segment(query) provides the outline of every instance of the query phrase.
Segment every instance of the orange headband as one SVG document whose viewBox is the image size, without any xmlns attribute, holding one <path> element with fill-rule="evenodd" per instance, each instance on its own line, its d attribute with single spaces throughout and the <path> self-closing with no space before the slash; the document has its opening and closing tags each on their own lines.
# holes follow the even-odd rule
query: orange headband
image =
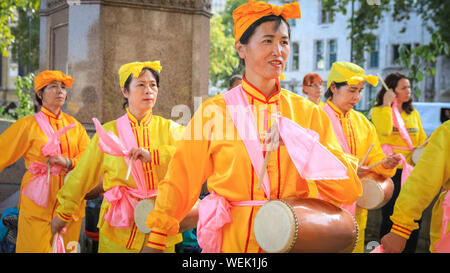
<svg viewBox="0 0 450 273">
<path fill-rule="evenodd" d="M 249 0 L 249 2 L 240 6 L 234 10 L 233 14 L 234 26 L 234 36 L 236 41 L 240 39 L 243 34 L 254 22 L 263 17 L 270 15 L 282 16 L 286 20 L 296 18 L 301 18 L 301 13 L 299 3 L 295 2 L 281 6 L 278 6 L 263 2 L 257 1 Z"/>
<path fill-rule="evenodd" d="M 74 79 L 70 76 L 66 75 L 60 71 L 50 70 L 45 70 L 34 77 L 34 81 L 35 93 L 36 93 L 43 88 L 51 83 L 55 81 L 63 82 L 67 88 L 71 87 L 74 81 Z"/>
</svg>

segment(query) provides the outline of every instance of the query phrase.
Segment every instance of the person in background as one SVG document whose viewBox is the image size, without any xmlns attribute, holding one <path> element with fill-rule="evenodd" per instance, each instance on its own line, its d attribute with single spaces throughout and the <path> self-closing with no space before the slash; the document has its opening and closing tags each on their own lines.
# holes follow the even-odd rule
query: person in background
<svg viewBox="0 0 450 273">
<path fill-rule="evenodd" d="M 309 73 L 303 78 L 302 89 L 303 93 L 307 95 L 308 99 L 319 106 L 321 108 L 323 108 L 326 104 L 321 99 L 321 95 L 322 97 L 324 87 L 323 86 L 323 81 L 320 75 L 316 73 Z"/>
<path fill-rule="evenodd" d="M 384 81 L 388 88 L 388 90 L 383 86 L 376 96 L 376 103 L 372 111 L 372 121 L 375 126 L 382 148 L 386 155 L 398 154 L 402 157 L 402 162 L 392 179 L 394 183 L 394 191 L 392 197 L 386 205 L 382 207 L 382 220 L 380 228 L 380 238 L 389 232 L 392 228 L 400 230 L 404 227 L 394 225 L 390 219 L 393 212 L 394 205 L 399 194 L 402 185 L 406 180 L 413 167 L 411 159 L 413 150 L 425 141 L 427 137 L 422 125 L 420 116 L 417 110 L 413 107 L 411 93 L 410 83 L 407 77 L 400 73 L 396 72 L 388 75 Z M 420 229 L 421 217 L 417 221 L 419 228 L 412 233 L 405 248 L 405 253 L 414 253 L 416 249 Z"/>
</svg>

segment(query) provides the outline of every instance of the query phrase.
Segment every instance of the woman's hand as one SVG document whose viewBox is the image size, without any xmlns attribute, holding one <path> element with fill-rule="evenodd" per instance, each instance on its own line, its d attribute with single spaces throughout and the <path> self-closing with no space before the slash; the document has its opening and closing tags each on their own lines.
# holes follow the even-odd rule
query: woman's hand
<svg viewBox="0 0 450 273">
<path fill-rule="evenodd" d="M 383 98 L 383 106 L 387 106 L 391 107 L 392 104 L 394 99 L 396 98 L 396 94 L 395 93 L 392 89 L 388 89 L 384 95 Z"/>
<path fill-rule="evenodd" d="M 276 150 L 280 146 L 285 145 L 281 137 L 278 128 L 278 126 L 275 122 L 270 128 L 267 133 L 266 137 L 264 141 L 264 150 L 267 151 L 272 151 Z"/>
<path fill-rule="evenodd" d="M 132 148 L 130 152 L 130 158 L 133 158 L 133 160 L 139 160 L 146 163 L 151 161 L 152 159 L 151 153 L 146 149 L 140 147 L 138 148 Z"/>
<path fill-rule="evenodd" d="M 387 156 L 385 160 L 386 160 L 383 164 L 384 167 L 388 169 L 393 169 L 399 164 L 401 160 L 401 156 L 398 154 L 392 154 L 388 156 Z"/>
<path fill-rule="evenodd" d="M 47 159 L 47 163 L 49 163 L 51 165 L 59 165 L 65 168 L 67 167 L 67 162 L 66 158 L 60 155 L 56 155 L 52 156 L 48 156 Z"/>
<path fill-rule="evenodd" d="M 68 223 L 62 220 L 57 216 L 55 216 L 53 220 L 51 222 L 51 230 L 52 234 L 55 234 L 61 232 L 61 231 L 67 224 Z"/>
<path fill-rule="evenodd" d="M 370 169 L 366 166 L 358 166 L 357 173 L 358 177 L 361 178 L 369 174 L 370 173 Z"/>
<path fill-rule="evenodd" d="M 381 244 L 385 253 L 399 253 L 403 251 L 405 247 L 407 241 L 408 240 L 392 232 L 390 232 L 381 238 Z"/>
</svg>

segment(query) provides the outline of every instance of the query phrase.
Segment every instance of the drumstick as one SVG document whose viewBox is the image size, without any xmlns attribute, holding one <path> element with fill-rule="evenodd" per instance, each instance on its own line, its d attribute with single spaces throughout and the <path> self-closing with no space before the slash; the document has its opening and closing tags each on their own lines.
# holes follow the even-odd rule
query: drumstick
<svg viewBox="0 0 450 273">
<path fill-rule="evenodd" d="M 384 163 L 388 161 L 388 159 L 386 158 L 384 159 L 383 160 L 373 164 L 367 167 L 369 169 L 373 168 Z"/>
<path fill-rule="evenodd" d="M 368 156 L 374 145 L 374 143 L 372 143 L 365 155 L 363 159 L 359 165 L 359 166 L 363 166 L 363 165 L 365 162 Z"/>
<path fill-rule="evenodd" d="M 377 75 L 379 77 L 380 81 L 386 90 L 387 92 L 389 89 L 386 84 L 378 72 Z"/>
<path fill-rule="evenodd" d="M 267 145 L 269 148 L 265 155 L 263 165 L 260 171 L 258 184 L 257 187 L 258 191 L 260 189 L 262 182 L 264 178 L 265 173 L 270 155 L 273 148 L 274 142 L 274 135 L 279 135 L 274 132 L 272 132 L 270 141 Z M 278 119 L 276 119 L 272 126 L 277 126 L 276 128 L 278 129 L 277 120 Z"/>
<path fill-rule="evenodd" d="M 59 233 L 58 232 L 54 234 L 53 239 L 51 253 L 56 253 L 56 244 Z"/>
<path fill-rule="evenodd" d="M 47 169 L 46 184 L 49 184 L 50 176 L 51 167 L 49 161 L 47 164 L 48 169 Z"/>
<path fill-rule="evenodd" d="M 128 180 L 130 175 L 131 169 L 133 162 L 133 157 L 130 157 L 129 163 L 126 176 L 126 180 Z"/>
</svg>

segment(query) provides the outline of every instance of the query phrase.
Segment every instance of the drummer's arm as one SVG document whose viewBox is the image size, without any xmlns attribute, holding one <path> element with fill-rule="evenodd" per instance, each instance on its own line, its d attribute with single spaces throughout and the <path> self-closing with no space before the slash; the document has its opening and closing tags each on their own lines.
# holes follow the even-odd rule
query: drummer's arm
<svg viewBox="0 0 450 273">
<path fill-rule="evenodd" d="M 194 129 L 195 119 L 200 118 L 202 113 L 198 111 L 194 116 L 187 128 L 183 137 L 178 144 L 175 154 L 169 164 L 167 173 L 163 181 L 158 184 L 158 194 L 156 200 L 155 209 L 148 215 L 146 223 L 151 230 L 147 244 L 148 247 L 161 250 L 165 250 L 167 236 L 175 235 L 179 230 L 179 222 L 187 215 L 198 199 L 202 186 L 204 182 L 212 172 L 212 163 L 209 152 L 209 141 L 203 138 L 199 140 L 195 139 L 196 135 Z M 202 125 L 207 123 L 204 119 Z"/>
<path fill-rule="evenodd" d="M 404 184 L 395 204 L 393 214 L 391 218 L 394 224 L 391 231 L 407 239 L 410 235 L 411 231 L 418 228 L 418 224 L 413 221 L 422 218 L 422 213 L 429 205 L 440 191 L 442 186 L 450 181 L 450 161 L 448 157 L 450 153 L 450 128 L 441 126 L 433 133 L 420 159 Z M 446 188 L 449 188 L 447 183 Z"/>
<path fill-rule="evenodd" d="M 69 222 L 73 214 L 77 211 L 82 201 L 88 193 L 96 187 L 102 178 L 103 154 L 98 146 L 98 137 L 95 135 L 75 167 L 68 176 L 62 188 L 58 192 L 57 197 L 59 204 L 56 210 L 57 216 L 62 220 Z"/>
</svg>

